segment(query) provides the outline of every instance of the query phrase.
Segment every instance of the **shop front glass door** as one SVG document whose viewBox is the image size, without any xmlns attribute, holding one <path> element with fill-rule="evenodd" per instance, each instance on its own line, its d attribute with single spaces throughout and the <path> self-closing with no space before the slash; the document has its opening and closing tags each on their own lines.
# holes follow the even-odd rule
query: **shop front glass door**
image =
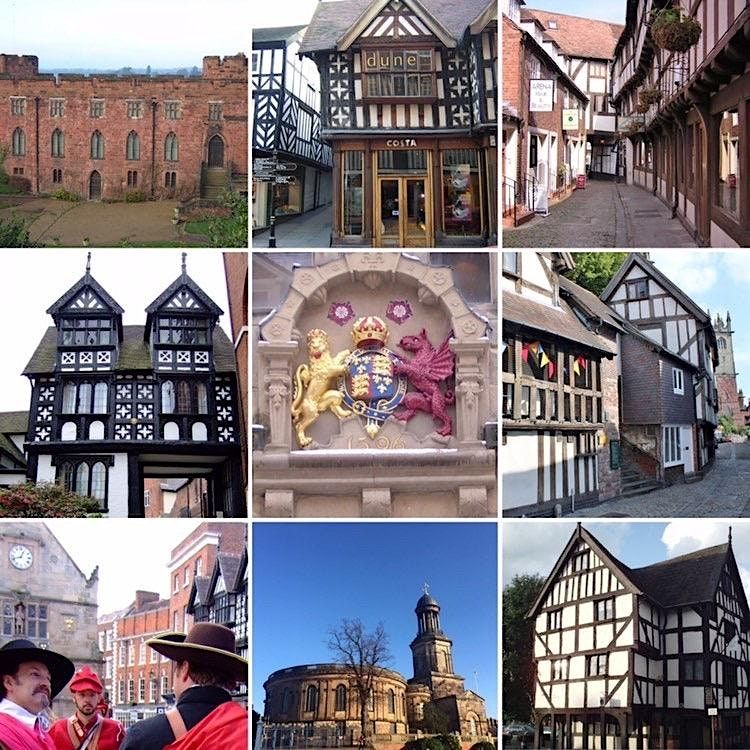
<svg viewBox="0 0 750 750">
<path fill-rule="evenodd" d="M 427 226 L 426 205 L 425 178 L 403 178 L 403 187 L 405 188 L 407 209 L 405 219 L 405 239 L 402 246 L 408 247 L 419 246 L 423 247 L 427 245 Z"/>
<path fill-rule="evenodd" d="M 401 202 L 399 179 L 380 179 L 380 235 L 382 246 L 389 246 L 396 247 L 401 246 L 400 236 Z"/>
</svg>

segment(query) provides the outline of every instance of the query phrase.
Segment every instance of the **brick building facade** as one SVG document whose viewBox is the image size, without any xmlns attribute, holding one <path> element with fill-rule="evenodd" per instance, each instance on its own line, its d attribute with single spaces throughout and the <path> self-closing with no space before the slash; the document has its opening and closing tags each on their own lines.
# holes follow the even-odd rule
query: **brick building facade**
<svg viewBox="0 0 750 750">
<path fill-rule="evenodd" d="M 139 191 L 150 198 L 217 196 L 222 188 L 232 185 L 243 192 L 247 192 L 247 59 L 244 54 L 224 57 L 204 57 L 201 76 L 189 77 L 170 75 L 117 77 L 110 75 L 68 75 L 38 74 L 38 57 L 0 54 L 0 145 L 9 148 L 4 168 L 8 174 L 27 179 L 31 193 L 52 193 L 63 188 L 86 199 L 123 198 L 130 192 Z"/>
</svg>

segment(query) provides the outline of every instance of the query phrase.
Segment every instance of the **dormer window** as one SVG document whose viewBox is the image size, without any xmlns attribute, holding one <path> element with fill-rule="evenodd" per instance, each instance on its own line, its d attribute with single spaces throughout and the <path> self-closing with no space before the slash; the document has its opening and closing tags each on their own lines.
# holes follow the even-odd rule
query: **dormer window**
<svg viewBox="0 0 750 750">
<path fill-rule="evenodd" d="M 74 318 L 63 318 L 61 322 L 62 344 L 66 346 L 87 346 L 108 345 L 112 343 L 112 324 L 110 318 L 88 318 L 76 317 Z"/>
<path fill-rule="evenodd" d="M 432 49 L 393 50 L 375 49 L 362 52 L 364 64 L 364 93 L 367 98 L 389 98 L 434 99 L 437 94 L 434 55 Z"/>
<path fill-rule="evenodd" d="M 548 21 L 548 28 L 553 30 L 558 28 L 558 25 L 556 20 L 551 19 L 549 20 Z"/>
<path fill-rule="evenodd" d="M 208 343 L 208 334 L 209 322 L 206 318 L 183 317 L 159 317 L 157 325 L 158 344 L 200 344 L 204 345 Z"/>
</svg>

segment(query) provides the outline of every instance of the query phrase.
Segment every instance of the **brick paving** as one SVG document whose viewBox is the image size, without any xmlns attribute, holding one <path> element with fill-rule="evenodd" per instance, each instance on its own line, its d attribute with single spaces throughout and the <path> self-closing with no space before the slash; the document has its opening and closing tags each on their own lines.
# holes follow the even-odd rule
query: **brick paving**
<svg viewBox="0 0 750 750">
<path fill-rule="evenodd" d="M 276 226 L 276 248 L 330 248 L 332 221 L 332 206 L 328 205 L 286 220 Z M 252 236 L 252 248 L 259 249 L 268 248 L 269 231 Z"/>
<path fill-rule="evenodd" d="M 569 515 L 579 517 L 600 517 L 613 516 L 669 518 L 674 517 L 739 517 L 750 516 L 750 443 L 721 443 L 713 467 L 701 481 L 675 485 L 643 495 L 606 501 L 595 507 L 584 509 Z"/>
<path fill-rule="evenodd" d="M 672 219 L 670 209 L 651 193 L 639 187 L 600 180 L 588 181 L 586 190 L 575 190 L 568 199 L 552 206 L 547 217 L 538 216 L 520 227 L 503 229 L 503 247 L 622 247 L 632 248 L 677 247 L 697 247 L 696 243 L 677 219 Z"/>
</svg>

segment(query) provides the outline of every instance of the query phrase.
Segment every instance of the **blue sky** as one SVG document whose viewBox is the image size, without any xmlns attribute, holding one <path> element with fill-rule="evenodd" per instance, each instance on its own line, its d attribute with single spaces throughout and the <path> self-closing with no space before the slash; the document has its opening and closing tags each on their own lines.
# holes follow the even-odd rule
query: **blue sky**
<svg viewBox="0 0 750 750">
<path fill-rule="evenodd" d="M 37 55 L 43 69 L 82 67 L 120 68 L 125 66 L 138 67 L 171 67 L 200 66 L 204 55 L 231 55 L 249 49 L 250 3 L 243 0 L 213 0 L 210 4 L 199 0 L 130 0 L 123 2 L 102 3 L 98 0 L 75 0 L 74 4 L 54 0 L 0 0 L 0 52 Z"/>
<path fill-rule="evenodd" d="M 625 20 L 626 0 L 526 0 L 527 7 L 540 10 L 557 11 L 561 13 L 617 23 L 624 24 Z"/>
<path fill-rule="evenodd" d="M 637 522 L 627 521 L 583 522 L 583 526 L 588 530 L 617 558 L 630 567 L 640 567 L 694 551 L 727 542 L 729 525 L 732 529 L 734 551 L 746 591 L 750 593 L 750 522 L 742 520 L 716 521 L 689 518 L 663 523 Z M 542 522 L 524 519 L 513 521 L 505 519 L 503 524 L 502 585 L 506 586 L 516 574 L 538 574 L 547 577 L 575 528 L 576 522 L 550 520 Z"/>
<path fill-rule="evenodd" d="M 497 717 L 497 531 L 495 523 L 254 523 L 253 528 L 253 706 L 262 713 L 265 694 L 261 685 L 271 672 L 294 665 L 334 661 L 326 645 L 328 631 L 343 619 L 360 618 L 370 631 L 381 620 L 389 637 L 393 660 L 389 666 L 409 679 L 413 674 L 409 644 L 416 635 L 417 625 L 414 609 L 427 581 L 430 594 L 441 604 L 441 628 L 453 642 L 454 669 L 465 678 L 465 686 L 480 693 L 487 702 L 487 714 Z"/>
</svg>

